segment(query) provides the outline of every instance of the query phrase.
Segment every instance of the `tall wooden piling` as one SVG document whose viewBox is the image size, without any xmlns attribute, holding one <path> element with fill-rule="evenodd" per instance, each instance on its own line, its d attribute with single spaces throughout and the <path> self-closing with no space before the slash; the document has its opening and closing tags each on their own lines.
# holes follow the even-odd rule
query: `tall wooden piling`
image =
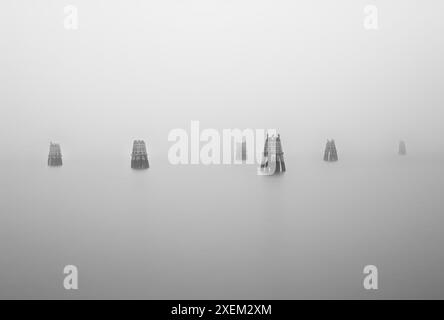
<svg viewBox="0 0 444 320">
<path fill-rule="evenodd" d="M 236 148 L 236 155 L 235 159 L 238 161 L 240 161 L 245 162 L 247 159 L 247 145 L 245 140 L 244 139 L 241 143 L 237 143 Z"/>
<path fill-rule="evenodd" d="M 327 140 L 326 147 L 324 153 L 324 161 L 331 162 L 338 161 L 338 156 L 335 142 L 332 138 L 332 140 Z"/>
<path fill-rule="evenodd" d="M 50 144 L 50 148 L 48 158 L 48 166 L 54 167 L 61 166 L 63 165 L 61 149 L 60 145 L 51 142 Z"/>
<path fill-rule="evenodd" d="M 274 173 L 284 172 L 286 171 L 286 167 L 284 159 L 284 155 L 281 140 L 280 135 L 276 136 L 271 136 L 267 135 L 264 148 L 263 158 L 261 164 L 261 170 L 269 170 L 270 168 L 274 168 Z"/>
<path fill-rule="evenodd" d="M 135 140 L 133 144 L 133 149 L 131 157 L 131 168 L 134 169 L 148 169 L 149 167 L 148 155 L 147 154 L 146 145 L 144 141 L 142 140 Z"/>
</svg>

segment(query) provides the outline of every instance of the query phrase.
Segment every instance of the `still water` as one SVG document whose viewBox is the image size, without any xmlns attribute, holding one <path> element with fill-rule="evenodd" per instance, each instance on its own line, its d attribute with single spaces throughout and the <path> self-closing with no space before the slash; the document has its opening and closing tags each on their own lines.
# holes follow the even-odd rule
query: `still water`
<svg viewBox="0 0 444 320">
<path fill-rule="evenodd" d="M 150 158 L 151 169 L 144 171 L 130 170 L 128 157 L 80 158 L 66 159 L 63 168 L 47 168 L 45 159 L 29 158 L 14 161 L 3 158 L 1 167 L 0 236 L 1 263 L 0 276 L 0 298 L 133 298 L 166 299 L 246 298 L 253 299 L 334 298 L 444 298 L 442 288 L 444 283 L 443 214 L 444 161 L 440 156 L 384 156 L 368 159 L 356 157 L 342 158 L 338 163 L 325 163 L 319 158 L 287 158 L 287 173 L 277 176 L 256 176 L 256 166 L 172 166 L 162 157 Z M 366 292 L 362 287 L 364 265 L 375 264 L 379 270 L 379 291 Z M 79 290 L 67 292 L 63 287 L 63 267 L 70 263 L 79 268 Z"/>
</svg>

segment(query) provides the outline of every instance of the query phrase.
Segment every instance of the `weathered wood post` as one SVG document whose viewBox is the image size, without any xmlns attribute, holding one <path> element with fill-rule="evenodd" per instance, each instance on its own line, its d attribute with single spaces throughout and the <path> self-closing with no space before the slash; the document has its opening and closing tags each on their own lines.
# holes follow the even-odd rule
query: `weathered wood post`
<svg viewBox="0 0 444 320">
<path fill-rule="evenodd" d="M 133 148 L 131 160 L 131 168 L 134 169 L 147 169 L 149 168 L 149 164 L 147 152 L 145 142 L 142 140 L 135 140 L 133 144 Z"/>
<path fill-rule="evenodd" d="M 337 150 L 336 147 L 335 142 L 332 138 L 331 142 L 330 140 L 327 140 L 326 147 L 324 153 L 324 161 L 329 162 L 339 161 L 338 160 Z"/>
<path fill-rule="evenodd" d="M 63 165 L 61 149 L 60 145 L 51 142 L 50 144 L 50 148 L 48 158 L 48 166 L 54 167 Z"/>
<path fill-rule="evenodd" d="M 280 135 L 276 136 L 271 136 L 271 137 L 267 134 L 265 143 L 263 156 L 260 169 L 264 172 L 268 172 L 271 170 L 275 170 L 269 174 L 275 174 L 281 172 L 286 172 L 286 167 L 285 163 L 284 156 Z"/>
</svg>

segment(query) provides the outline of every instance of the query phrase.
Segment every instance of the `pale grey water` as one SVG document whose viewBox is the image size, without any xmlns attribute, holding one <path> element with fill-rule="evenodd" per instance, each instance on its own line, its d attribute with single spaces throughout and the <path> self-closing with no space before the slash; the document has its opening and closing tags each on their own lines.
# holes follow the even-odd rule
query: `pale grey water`
<svg viewBox="0 0 444 320">
<path fill-rule="evenodd" d="M 288 171 L 285 175 L 269 177 L 257 176 L 255 166 L 172 166 L 162 158 L 150 159 L 152 167 L 147 171 L 131 171 L 127 156 L 102 159 L 66 159 L 63 168 L 47 168 L 44 159 L 21 159 L 16 163 L 4 160 L 0 172 L 6 187 L 2 189 L 0 236 L 2 259 L 0 298 L 165 298 L 191 299 L 198 298 L 265 298 L 442 298 L 444 256 L 442 244 L 444 166 L 442 156 L 436 155 L 399 157 L 394 154 L 366 159 L 358 156 L 342 159 L 336 164 L 323 163 L 321 152 L 318 158 L 308 156 L 287 158 Z M 80 271 L 79 292 L 70 292 L 63 290 L 63 267 L 68 264 L 75 264 Z M 369 263 L 379 268 L 379 291 L 371 292 L 364 291 L 362 268 Z"/>
</svg>

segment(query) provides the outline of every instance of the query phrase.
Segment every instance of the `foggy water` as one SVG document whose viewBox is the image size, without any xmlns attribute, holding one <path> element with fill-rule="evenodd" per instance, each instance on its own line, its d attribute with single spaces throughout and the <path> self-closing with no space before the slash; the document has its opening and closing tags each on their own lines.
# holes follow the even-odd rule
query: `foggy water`
<svg viewBox="0 0 444 320">
<path fill-rule="evenodd" d="M 256 166 L 173 166 L 159 158 L 149 159 L 152 167 L 146 171 L 130 170 L 128 158 L 86 159 L 73 162 L 66 158 L 63 168 L 47 168 L 44 159 L 22 159 L 17 163 L 3 161 L 0 174 L 10 188 L 4 189 L 0 206 L 0 248 L 2 253 L 1 298 L 219 298 L 289 299 L 296 298 L 442 298 L 442 268 L 444 264 L 442 222 L 444 164 L 440 156 L 388 156 L 370 159 L 358 158 L 342 159 L 337 163 L 323 163 L 321 152 L 318 159 L 307 157 L 286 159 L 288 172 L 278 176 L 256 176 Z M 380 290 L 368 293 L 362 288 L 363 266 L 373 264 L 379 268 Z M 66 292 L 62 285 L 64 265 L 73 264 L 79 268 L 79 291 Z"/>
</svg>

